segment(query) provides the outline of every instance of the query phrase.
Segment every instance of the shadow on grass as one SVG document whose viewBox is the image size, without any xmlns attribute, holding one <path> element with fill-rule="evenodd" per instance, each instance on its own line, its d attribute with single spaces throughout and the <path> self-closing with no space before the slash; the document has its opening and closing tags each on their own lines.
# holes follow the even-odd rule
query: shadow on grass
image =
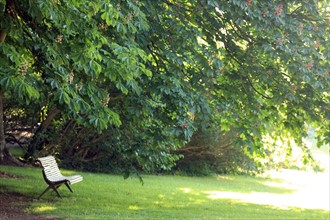
<svg viewBox="0 0 330 220">
<path fill-rule="evenodd" d="M 186 188 L 179 188 L 174 192 L 170 194 L 158 194 L 157 198 L 140 198 L 134 202 L 127 205 L 126 210 L 119 210 L 114 207 L 103 211 L 109 213 L 115 212 L 120 216 L 128 215 L 132 218 L 136 218 L 177 219 L 264 219 L 307 219 L 330 220 L 330 212 L 322 209 L 312 209 L 285 205 L 287 201 L 283 201 L 281 196 L 286 194 L 277 194 L 272 192 L 292 192 L 285 189 L 282 191 L 271 186 L 267 193 L 263 192 L 248 192 L 244 193 L 240 192 L 210 191 L 199 191 L 198 189 Z"/>
<path fill-rule="evenodd" d="M 144 178 L 145 183 L 142 187 L 138 180 L 131 179 L 125 180 L 119 176 L 100 174 L 83 173 L 84 181 L 76 187 L 73 195 L 65 189 L 60 189 L 63 199 L 57 199 L 54 194 L 48 193 L 42 200 L 34 201 L 29 209 L 33 213 L 52 215 L 70 219 L 132 219 L 136 218 L 143 219 L 320 219 L 329 219 L 330 211 L 313 208 L 305 208 L 287 203 L 291 198 L 293 203 L 295 197 L 289 197 L 296 194 L 298 190 L 281 179 L 273 179 L 257 177 L 231 176 L 225 176 L 197 178 L 174 176 L 148 176 Z M 35 199 L 46 187 L 39 169 L 31 168 L 13 168 L 0 166 L 0 170 L 25 177 L 20 179 L 0 178 L 0 190 L 15 192 Z M 299 197 L 298 200 L 308 200 L 308 197 Z"/>
<path fill-rule="evenodd" d="M 158 206 L 151 206 L 147 207 L 139 206 L 139 204 L 129 205 L 125 211 L 121 210 L 117 210 L 113 212 L 109 210 L 103 210 L 98 214 L 107 213 L 116 213 L 120 216 L 130 216 L 130 218 L 149 219 L 147 218 L 158 219 L 260 219 L 264 220 L 269 219 L 284 219 L 288 220 L 299 219 L 308 219 L 329 220 L 329 212 L 324 210 L 303 209 L 294 207 L 286 208 L 281 208 L 268 205 L 260 205 L 251 203 L 239 202 L 233 199 L 222 199 L 215 201 L 207 201 L 206 197 L 191 198 L 191 197 L 183 203 L 166 203 L 156 202 Z"/>
<path fill-rule="evenodd" d="M 29 167 L 25 167 L 3 166 L 3 164 L 0 168 L 0 173 L 5 173 L 5 175 L 0 175 L 0 192 L 5 192 L 18 193 L 27 196 L 32 198 L 30 199 L 36 199 L 47 186 L 42 177 L 42 172 L 40 168 Z"/>
<path fill-rule="evenodd" d="M 94 206 L 94 208 L 88 210 L 84 210 L 86 218 L 114 219 L 259 219 L 265 220 L 268 219 L 283 219 L 287 220 L 300 219 L 308 219 L 329 220 L 329 212 L 324 210 L 310 209 L 306 209 L 294 207 L 280 207 L 269 205 L 263 205 L 246 202 L 241 202 L 236 199 L 211 199 L 208 194 L 195 191 L 185 192 L 178 190 L 170 195 L 159 194 L 152 199 L 152 195 L 146 196 L 128 194 L 129 197 L 136 196 L 136 199 L 127 199 L 127 203 L 124 205 L 115 198 L 111 198 L 108 204 Z M 75 218 L 79 217 L 85 219 L 81 216 L 69 216 Z M 96 201 L 92 202 L 96 204 L 100 204 Z M 85 207 L 91 207 L 87 205 Z"/>
</svg>

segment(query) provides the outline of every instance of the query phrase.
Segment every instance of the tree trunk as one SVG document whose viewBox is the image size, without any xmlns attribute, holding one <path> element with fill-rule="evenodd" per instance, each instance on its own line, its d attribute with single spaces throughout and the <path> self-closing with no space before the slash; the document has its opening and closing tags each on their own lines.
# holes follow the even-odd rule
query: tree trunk
<svg viewBox="0 0 330 220">
<path fill-rule="evenodd" d="M 0 43 L 4 42 L 4 41 L 6 37 L 6 32 L 2 31 L 0 31 Z"/>
<path fill-rule="evenodd" d="M 3 112 L 3 93 L 0 87 L 0 162 L 1 164 L 4 160 L 5 150 L 5 140 L 4 129 Z M 2 44 L 5 40 L 6 36 L 6 32 L 2 30 L 0 30 L 0 44 Z M 5 13 L 7 13 L 6 11 Z"/>
<path fill-rule="evenodd" d="M 22 163 L 13 156 L 10 153 L 6 147 L 5 135 L 4 122 L 4 112 L 3 105 L 4 93 L 1 87 L 0 90 L 0 164 L 19 165 L 23 165 Z M 4 13 L 8 16 L 13 16 L 16 12 L 15 5 L 15 1 L 13 0 L 6 0 L 6 4 Z M 0 45 L 5 41 L 7 34 L 8 33 L 4 30 L 0 30 Z"/>
<path fill-rule="evenodd" d="M 0 164 L 15 165 L 21 166 L 24 164 L 20 162 L 20 161 L 10 154 L 10 153 L 6 147 L 5 135 L 4 126 L 4 119 L 3 100 L 4 96 L 3 91 L 0 90 Z"/>
<path fill-rule="evenodd" d="M 4 159 L 5 153 L 5 139 L 4 130 L 4 126 L 3 113 L 4 115 L 3 108 L 3 92 L 1 88 L 0 89 L 0 163 L 2 163 Z M 5 31 L 1 30 L 0 31 L 0 44 L 1 44 L 5 41 L 6 35 L 7 35 Z M 4 13 L 7 13 L 7 8 L 8 6 L 6 4 L 6 12 Z"/>
<path fill-rule="evenodd" d="M 42 143 L 39 138 L 39 134 L 40 134 L 50 126 L 52 121 L 55 117 L 56 115 L 60 113 L 60 110 L 56 108 L 54 108 L 48 112 L 46 118 L 40 125 L 35 132 L 33 138 L 30 143 L 28 149 L 27 153 L 25 154 L 24 158 L 28 160 L 32 155 L 32 158 L 35 154 L 37 149 L 37 147 L 41 147 Z"/>
<path fill-rule="evenodd" d="M 3 106 L 3 93 L 0 89 L 0 163 L 4 161 L 5 153 L 5 141 L 4 126 L 3 113 L 4 115 Z"/>
</svg>

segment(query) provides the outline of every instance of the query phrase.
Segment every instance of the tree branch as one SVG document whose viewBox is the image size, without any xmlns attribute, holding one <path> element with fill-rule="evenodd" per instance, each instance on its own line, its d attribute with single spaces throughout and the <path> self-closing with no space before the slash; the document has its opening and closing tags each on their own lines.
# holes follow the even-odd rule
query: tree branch
<svg viewBox="0 0 330 220">
<path fill-rule="evenodd" d="M 250 85 L 255 92 L 263 97 L 263 98 L 268 99 L 272 99 L 272 98 L 265 95 L 258 91 L 254 86 L 250 78 L 249 77 L 248 75 L 247 78 L 247 79 Z"/>
</svg>

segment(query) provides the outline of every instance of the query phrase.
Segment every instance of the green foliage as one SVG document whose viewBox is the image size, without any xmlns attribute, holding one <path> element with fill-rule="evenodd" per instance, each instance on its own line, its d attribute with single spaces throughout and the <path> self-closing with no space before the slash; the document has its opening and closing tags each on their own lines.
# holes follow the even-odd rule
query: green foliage
<svg viewBox="0 0 330 220">
<path fill-rule="evenodd" d="M 24 100 L 31 98 L 39 98 L 39 93 L 46 93 L 44 105 L 48 105 L 47 101 L 54 103 L 60 107 L 64 113 L 86 125 L 91 125 L 101 131 L 107 128 L 109 124 L 119 126 L 121 122 L 117 113 L 108 108 L 104 105 L 109 97 L 108 90 L 112 88 L 104 86 L 112 81 L 121 92 L 127 93 L 128 83 L 131 83 L 142 74 L 151 75 L 150 71 L 145 69 L 143 64 L 146 60 L 146 55 L 130 37 L 130 36 L 148 28 L 138 7 L 131 3 L 123 4 L 128 8 L 124 12 L 108 2 L 100 2 L 100 6 L 95 7 L 95 4 L 81 4 L 77 2 L 39 2 L 35 5 L 28 2 L 20 2 L 13 6 L 11 30 L 1 48 L 2 60 L 1 78 L 0 83 L 2 90 L 13 93 Z M 127 27 L 122 25 L 129 14 L 135 25 L 128 23 Z M 118 42 L 113 42 L 112 38 L 118 38 Z M 112 22 L 108 23 L 110 14 Z M 120 27 L 126 31 L 120 32 Z M 19 39 L 18 35 L 25 36 Z M 117 31 L 112 31 L 115 26 Z M 19 21 L 14 19 L 20 17 Z M 88 117 L 81 117 L 88 114 Z"/>
<path fill-rule="evenodd" d="M 330 142 L 329 128 L 330 82 L 329 9 L 325 6 L 328 1 L 250 1 L 240 0 L 218 1 L 167 1 L 101 0 L 90 2 L 68 1 L 10 1 L 0 0 L 0 89 L 7 99 L 17 98 L 20 105 L 25 103 L 24 110 L 36 107 L 25 104 L 37 102 L 39 108 L 60 109 L 62 114 L 57 118 L 61 123 L 61 129 L 55 129 L 59 135 L 66 131 L 64 122 L 74 121 L 73 133 L 95 147 L 86 149 L 69 142 L 64 145 L 57 145 L 63 153 L 83 160 L 91 148 L 91 155 L 108 148 L 105 154 L 119 153 L 129 168 L 148 170 L 168 169 L 179 158 L 171 154 L 191 138 L 198 127 L 206 127 L 212 119 L 220 126 L 215 129 L 221 132 L 233 131 L 237 133 L 235 144 L 253 154 L 264 155 L 264 137 L 270 133 L 281 138 L 292 137 L 299 146 L 306 133 L 306 124 L 311 125 L 316 129 L 316 137 L 320 145 Z M 112 138 L 94 144 L 90 135 Z M 93 131 L 89 135 L 79 136 L 81 130 Z M 31 127 L 37 127 L 35 122 Z"/>
</svg>

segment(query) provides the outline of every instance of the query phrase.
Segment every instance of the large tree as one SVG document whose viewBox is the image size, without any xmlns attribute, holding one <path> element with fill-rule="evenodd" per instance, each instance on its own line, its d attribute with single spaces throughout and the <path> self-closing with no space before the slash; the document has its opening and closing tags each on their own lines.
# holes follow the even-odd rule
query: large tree
<svg viewBox="0 0 330 220">
<path fill-rule="evenodd" d="M 153 59 L 148 66 L 154 74 L 148 88 L 153 94 L 157 94 L 162 103 L 166 103 L 165 111 L 181 112 L 179 119 L 185 133 L 190 134 L 191 128 L 202 128 L 211 119 L 217 121 L 217 129 L 222 130 L 219 134 L 230 130 L 237 134 L 235 143 L 244 147 L 253 154 L 264 154 L 265 135 L 270 135 L 275 141 L 278 139 L 293 138 L 301 147 L 305 147 L 302 142 L 302 137 L 307 136 L 308 124 L 315 127 L 319 144 L 330 142 L 329 110 L 330 106 L 329 79 L 330 64 L 329 59 L 330 52 L 329 35 L 329 8 L 326 1 L 308 1 L 304 2 L 288 1 L 236 1 L 165 1 L 161 4 L 147 4 L 144 9 L 151 27 L 146 33 L 148 41 L 143 37 L 142 43 L 147 42 L 145 46 Z"/>
<path fill-rule="evenodd" d="M 55 116 L 54 112 L 62 112 L 63 116 L 72 118 L 87 126 L 92 125 L 100 131 L 111 125 L 119 126 L 121 123 L 117 113 L 112 111 L 107 105 L 111 97 L 117 90 L 125 94 L 129 89 L 135 90 L 135 79 L 144 74 L 151 76 L 150 71 L 145 68 L 143 63 L 146 59 L 146 53 L 140 49 L 132 37 L 139 32 L 144 30 L 149 26 L 144 20 L 143 15 L 127 18 L 132 14 L 140 15 L 140 9 L 131 2 L 122 2 L 124 8 L 119 10 L 120 5 L 113 5 L 108 2 L 98 2 L 82 3 L 78 1 L 63 2 L 59 1 L 22 1 L 8 0 L 0 2 L 1 10 L 1 25 L 0 29 L 1 43 L 1 74 L 0 78 L 1 92 L 1 100 L 5 97 L 16 97 L 18 102 L 24 102 L 29 105 L 32 100 L 39 100 L 49 111 L 48 116 Z M 0 156 L 4 158 L 4 135 L 1 135 Z M 127 19 L 132 19 L 136 25 L 132 25 Z"/>
<path fill-rule="evenodd" d="M 182 0 L 178 1 L 95 1 L 91 2 L 69 1 L 30 1 L 0 0 L 1 15 L 0 32 L 1 49 L 0 98 L 16 98 L 19 103 L 37 103 L 49 111 L 39 130 L 48 126 L 50 120 L 58 114 L 65 119 L 71 119 L 82 126 L 93 126 L 101 132 L 119 132 L 117 142 L 122 137 L 126 137 L 126 150 L 118 151 L 137 158 L 138 163 L 145 164 L 149 162 L 161 164 L 173 161 L 169 153 L 190 138 L 196 128 L 205 125 L 212 120 L 218 120 L 220 131 L 234 130 L 237 134 L 237 143 L 248 148 L 252 152 L 262 152 L 264 135 L 272 133 L 273 137 L 293 137 L 299 142 L 306 133 L 308 123 L 316 128 L 320 143 L 330 141 L 329 132 L 330 72 L 329 19 L 327 1 L 255 1 L 251 0 L 207 1 Z M 0 126 L 0 156 L 5 155 L 3 126 Z M 116 148 L 116 143 L 111 143 L 111 147 Z M 33 145 L 29 152 L 34 152 Z"/>
</svg>

